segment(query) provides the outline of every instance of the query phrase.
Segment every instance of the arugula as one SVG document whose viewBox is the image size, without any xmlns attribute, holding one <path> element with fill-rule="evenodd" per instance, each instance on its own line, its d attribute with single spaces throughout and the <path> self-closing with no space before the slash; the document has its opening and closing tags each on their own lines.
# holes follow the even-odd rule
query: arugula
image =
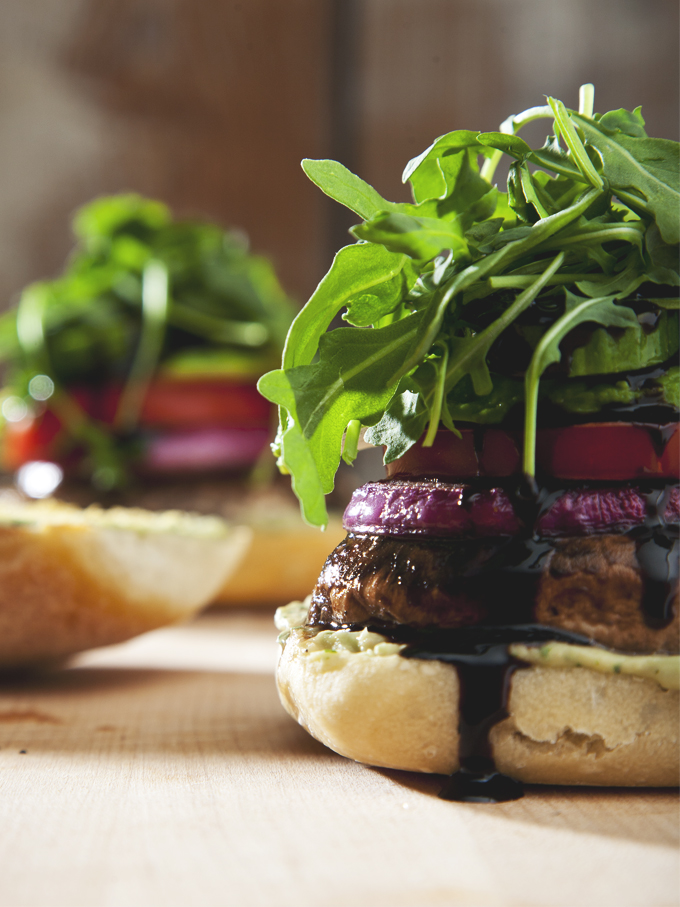
<svg viewBox="0 0 680 907">
<path fill-rule="evenodd" d="M 594 322 L 609 327 L 631 328 L 639 329 L 639 324 L 636 316 L 632 309 L 616 305 L 614 297 L 608 297 L 583 299 L 572 294 L 567 289 L 564 315 L 551 325 L 538 343 L 525 376 L 525 405 L 526 411 L 524 437 L 523 469 L 526 476 L 533 478 L 535 474 L 535 456 L 536 422 L 539 380 L 549 365 L 560 362 L 562 354 L 558 345 L 572 329 L 585 322 Z"/>
<path fill-rule="evenodd" d="M 349 424 L 356 421 L 368 426 L 378 421 L 396 391 L 396 383 L 388 384 L 384 377 L 394 371 L 417 331 L 420 316 L 416 314 L 386 327 L 366 330 L 339 328 L 320 337 L 318 360 L 314 363 L 271 372 L 261 378 L 258 386 L 263 395 L 281 407 L 285 414 L 280 439 L 282 462 L 293 477 L 295 491 L 300 496 L 304 518 L 315 525 L 325 525 L 327 521 L 324 498 L 332 489 L 341 454 L 343 436 Z"/>
<path fill-rule="evenodd" d="M 339 251 L 329 272 L 290 328 L 281 369 L 260 379 L 261 393 L 280 406 L 281 422 L 275 448 L 280 468 L 290 473 L 306 519 L 320 526 L 326 522 L 323 496 L 330 491 L 341 456 L 352 463 L 362 426 L 370 443 L 385 445 L 385 462 L 398 458 L 420 439 L 430 445 L 440 427 L 456 432 L 455 418 L 497 422 L 523 398 L 525 405 L 525 471 L 533 476 L 537 402 L 544 369 L 561 361 L 562 374 L 612 374 L 634 363 L 662 362 L 677 350 L 679 217 L 678 144 L 646 136 L 641 110 L 595 114 L 593 86 L 581 86 L 578 111 L 555 99 L 508 118 L 497 132 L 455 131 L 439 137 L 403 170 L 414 200 L 410 203 L 390 202 L 336 161 L 303 161 L 304 170 L 321 190 L 353 211 L 361 221 L 350 230 L 358 242 Z M 529 121 L 550 119 L 553 131 L 542 147 L 533 148 L 517 134 Z M 635 309 L 626 303 L 634 294 L 651 302 L 652 318 L 642 327 Z M 493 185 L 494 173 L 503 154 L 511 158 L 507 192 Z M 572 399 L 557 380 L 550 378 L 554 399 Z M 338 313 L 352 327 L 328 330 Z M 569 358 L 565 363 L 561 344 L 569 336 Z"/>
<path fill-rule="evenodd" d="M 330 160 L 319 160 L 303 159 L 302 167 L 307 176 L 330 197 L 344 205 L 364 219 L 369 219 L 376 214 L 390 210 L 399 210 L 399 206 L 384 200 L 376 190 L 338 162 Z"/>
<path fill-rule="evenodd" d="M 633 113 L 623 110 L 609 112 L 597 121 L 574 114 L 574 120 L 591 146 L 599 152 L 603 165 L 602 176 L 607 180 L 612 191 L 634 211 L 642 212 L 653 217 L 665 242 L 672 244 L 680 242 L 680 225 L 678 217 L 680 202 L 680 159 L 678 143 L 664 139 L 649 138 L 644 131 L 644 121 L 638 107 Z"/>
<path fill-rule="evenodd" d="M 379 245 L 361 244 L 343 248 L 338 252 L 328 273 L 322 280 L 314 294 L 294 320 L 289 331 L 283 353 L 283 368 L 291 368 L 310 363 L 317 351 L 320 340 L 333 319 L 345 305 L 351 311 L 352 301 L 365 296 L 368 289 L 375 295 L 405 270 L 407 258 L 403 255 L 395 255 Z"/>
</svg>

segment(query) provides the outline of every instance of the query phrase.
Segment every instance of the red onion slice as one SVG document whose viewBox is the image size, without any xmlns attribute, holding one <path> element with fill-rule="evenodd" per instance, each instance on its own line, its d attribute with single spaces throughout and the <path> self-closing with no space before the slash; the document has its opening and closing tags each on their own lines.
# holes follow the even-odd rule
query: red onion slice
<svg viewBox="0 0 680 907">
<path fill-rule="evenodd" d="M 425 482 L 390 481 L 369 483 L 356 490 L 344 514 L 343 526 L 350 532 L 383 535 L 478 536 L 511 535 L 519 532 L 520 524 L 503 489 L 493 489 L 466 496 L 469 486 L 458 484 L 448 484 L 434 480 Z"/>
<path fill-rule="evenodd" d="M 622 533 L 643 524 L 647 516 L 647 496 L 636 487 L 594 490 L 572 490 L 564 492 L 538 522 L 538 533 L 543 536 L 567 536 L 586 535 L 605 532 Z M 663 516 L 668 524 L 680 521 L 680 488 L 674 486 L 667 500 Z"/>
<path fill-rule="evenodd" d="M 513 509 L 509 495 L 500 487 L 475 492 L 470 485 L 445 483 L 438 480 L 414 481 L 391 480 L 366 484 L 355 491 L 344 515 L 343 525 L 349 532 L 379 535 L 407 535 L 460 538 L 514 535 L 520 531 L 521 524 Z M 536 527 L 539 535 L 549 537 L 580 536 L 606 532 L 621 533 L 643 524 L 647 515 L 647 496 L 638 488 L 627 487 L 611 489 L 580 489 L 565 491 L 540 518 Z M 665 520 L 669 523 L 680 523 L 680 488 L 674 486 L 665 503 Z"/>
</svg>

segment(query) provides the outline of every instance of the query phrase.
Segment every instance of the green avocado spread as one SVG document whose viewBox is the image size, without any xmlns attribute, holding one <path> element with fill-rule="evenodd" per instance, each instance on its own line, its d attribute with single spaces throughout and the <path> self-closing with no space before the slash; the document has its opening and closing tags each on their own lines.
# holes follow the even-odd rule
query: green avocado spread
<svg viewBox="0 0 680 907">
<path fill-rule="evenodd" d="M 652 681 L 667 690 L 680 690 L 680 655 L 628 655 L 611 651 L 595 646 L 581 646 L 557 642 L 549 642 L 539 646 L 529 646 L 518 643 L 510 645 L 508 649 L 510 655 L 519 660 L 535 666 L 562 668 L 580 667 L 606 674 L 625 674 Z M 341 630 L 337 631 L 305 628 L 308 634 L 307 653 L 314 656 L 327 655 L 334 653 L 347 655 L 362 653 L 374 655 L 397 655 L 405 646 L 390 642 L 380 634 L 366 630 L 358 631 Z M 309 611 L 311 596 L 303 602 L 293 602 L 276 610 L 275 624 L 281 632 L 279 640 L 283 645 L 291 631 L 303 628 Z"/>
<path fill-rule="evenodd" d="M 517 659 L 537 666 L 561 668 L 568 667 L 582 667 L 605 674 L 626 674 L 653 681 L 668 690 L 680 690 L 680 655 L 626 655 L 602 649 L 595 646 L 580 646 L 557 642 L 551 642 L 540 646 L 529 646 L 522 644 L 514 644 L 509 647 L 509 653 Z"/>
</svg>

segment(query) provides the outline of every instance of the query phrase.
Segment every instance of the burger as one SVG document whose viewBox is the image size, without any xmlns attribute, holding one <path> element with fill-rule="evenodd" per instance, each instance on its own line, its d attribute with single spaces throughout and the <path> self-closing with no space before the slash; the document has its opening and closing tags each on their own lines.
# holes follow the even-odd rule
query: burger
<svg viewBox="0 0 680 907">
<path fill-rule="evenodd" d="M 61 275 L 26 287 L 15 306 L 0 316 L 0 496 L 14 497 L 13 484 L 29 498 L 58 497 L 83 506 L 101 503 L 160 511 L 181 509 L 222 516 L 232 524 L 248 526 L 250 540 L 246 554 L 215 596 L 223 604 L 280 603 L 305 594 L 341 530 L 338 514 L 325 537 L 304 524 L 286 482 L 277 476 L 268 452 L 275 421 L 274 408 L 256 390 L 256 379 L 279 363 L 284 340 L 295 310 L 267 259 L 251 253 L 244 233 L 201 220 L 176 219 L 163 203 L 130 193 L 96 198 L 74 214 L 75 247 Z"/>
<path fill-rule="evenodd" d="M 497 133 L 457 130 L 439 138 L 404 169 L 414 202 L 393 203 L 334 161 L 303 161 L 304 170 L 320 188 L 362 218 L 352 231 L 357 242 L 338 251 L 331 269 L 289 329 L 281 368 L 260 378 L 260 391 L 280 408 L 280 428 L 274 448 L 281 471 L 288 472 L 308 523 L 325 525 L 325 505 L 341 458 L 352 464 L 362 443 L 383 447 L 388 476 L 357 489 L 345 512 L 346 537 L 328 558 L 310 597 L 278 612 L 283 647 L 276 678 L 284 707 L 315 736 L 342 755 L 373 765 L 450 775 L 443 797 L 492 801 L 520 796 L 522 783 L 669 786 L 678 784 L 679 647 L 678 586 L 679 465 L 678 268 L 679 215 L 678 143 L 648 136 L 640 109 L 595 114 L 593 86 L 584 85 L 575 111 L 556 99 L 505 120 Z M 533 148 L 517 134 L 527 122 L 551 119 L 552 131 L 542 148 Z M 510 158 L 506 193 L 493 183 L 501 157 Z M 341 312 L 347 327 L 331 325 Z"/>
<path fill-rule="evenodd" d="M 73 223 L 76 245 L 61 276 L 27 286 L 15 307 L 0 317 L 0 366 L 4 370 L 0 402 L 0 466 L 10 474 L 21 470 L 19 484 L 31 495 L 32 463 L 56 463 L 72 481 L 92 485 L 97 493 L 118 492 L 140 477 L 195 476 L 206 471 L 243 472 L 253 467 L 270 440 L 273 408 L 256 392 L 256 379 L 279 361 L 284 338 L 294 311 L 268 260 L 250 253 L 245 235 L 204 221 L 175 219 L 164 204 L 132 193 L 98 198 L 76 212 Z"/>
</svg>

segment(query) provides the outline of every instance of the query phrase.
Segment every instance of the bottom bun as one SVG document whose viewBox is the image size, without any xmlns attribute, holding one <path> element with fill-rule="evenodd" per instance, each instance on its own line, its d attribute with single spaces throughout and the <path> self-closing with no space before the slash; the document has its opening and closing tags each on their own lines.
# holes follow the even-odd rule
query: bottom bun
<svg viewBox="0 0 680 907">
<path fill-rule="evenodd" d="M 399 647 L 375 633 L 345 631 L 313 633 L 304 629 L 291 629 L 285 639 L 277 671 L 279 693 L 285 709 L 316 738 L 341 755 L 375 766 L 431 773 L 453 773 L 460 767 L 458 721 L 460 689 L 456 667 L 442 662 L 402 658 Z M 679 750 L 680 694 L 650 680 L 623 674 L 602 674 L 588 668 L 530 666 L 513 671 L 507 707 L 510 716 L 492 728 L 489 739 L 498 771 L 528 783 L 632 786 L 677 786 L 680 773 Z"/>
<path fill-rule="evenodd" d="M 665 690 L 653 681 L 621 674 L 601 674 L 584 667 L 558 668 L 531 667 L 515 671 L 512 678 L 508 706 L 509 717 L 495 726 L 489 734 L 496 765 L 500 772 L 529 783 L 622 786 L 677 786 L 680 778 L 679 739 L 680 693 L 676 690 Z"/>
</svg>

